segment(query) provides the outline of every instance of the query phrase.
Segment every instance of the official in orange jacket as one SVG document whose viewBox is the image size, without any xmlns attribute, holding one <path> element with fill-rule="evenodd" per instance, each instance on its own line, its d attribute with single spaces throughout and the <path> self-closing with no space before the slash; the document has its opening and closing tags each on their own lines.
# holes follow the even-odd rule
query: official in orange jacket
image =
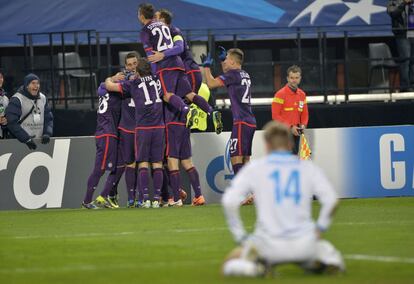
<svg viewBox="0 0 414 284">
<path fill-rule="evenodd" d="M 302 134 L 308 123 L 309 117 L 308 109 L 305 92 L 298 87 L 301 81 L 301 67 L 294 65 L 287 69 L 287 84 L 275 94 L 272 104 L 272 119 L 284 123 L 290 127 L 293 135 L 295 144 L 293 148 L 293 153 L 297 154 L 299 149 L 300 135 Z"/>
</svg>

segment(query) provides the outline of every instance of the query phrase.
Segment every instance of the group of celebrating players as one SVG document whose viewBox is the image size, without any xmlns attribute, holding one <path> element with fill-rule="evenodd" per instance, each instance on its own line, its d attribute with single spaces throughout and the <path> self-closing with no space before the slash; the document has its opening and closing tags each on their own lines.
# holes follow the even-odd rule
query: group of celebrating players
<svg viewBox="0 0 414 284">
<path fill-rule="evenodd" d="M 147 58 L 138 58 L 136 53 L 127 54 L 125 61 L 125 71 L 108 78 L 98 88 L 99 103 L 96 136 L 96 158 L 94 168 L 88 180 L 86 195 L 81 207 L 89 209 L 119 208 L 117 186 L 124 172 L 128 193 L 128 207 L 158 208 L 168 206 L 181 207 L 187 195 L 182 188 L 179 168 L 181 164 L 188 174 L 191 185 L 194 191 L 193 206 L 205 205 L 205 200 L 201 192 L 198 172 L 191 160 L 191 152 L 190 129 L 199 110 L 205 112 L 212 121 L 217 134 L 221 134 L 223 127 L 220 112 L 213 109 L 203 97 L 198 94 L 202 81 L 202 74 L 180 30 L 172 24 L 172 14 L 168 10 L 162 9 L 157 12 L 152 4 L 140 4 L 138 11 L 138 19 L 143 26 L 140 36 Z M 231 161 L 235 175 L 248 162 L 251 155 L 252 142 L 256 126 L 256 121 L 251 109 L 251 80 L 249 74 L 241 68 L 245 54 L 239 49 L 231 49 L 227 51 L 220 46 L 219 56 L 224 74 L 217 78 L 213 77 L 210 68 L 213 62 L 210 55 L 203 55 L 201 59 L 206 82 L 209 88 L 226 87 L 232 104 L 233 124 L 230 145 Z M 110 171 L 103 190 L 94 201 L 93 195 L 99 182 L 105 171 Z M 153 199 L 149 195 L 150 174 L 153 181 Z M 190 108 L 190 104 L 195 104 L 199 108 Z"/>
<path fill-rule="evenodd" d="M 180 163 L 187 172 L 194 192 L 193 206 L 205 205 L 205 200 L 201 192 L 198 172 L 191 160 L 190 128 L 199 111 L 204 111 L 212 120 L 217 134 L 221 133 L 223 126 L 220 113 L 212 108 L 204 98 L 197 94 L 202 83 L 201 71 L 179 29 L 171 24 L 172 14 L 164 9 L 156 12 L 152 4 L 140 4 L 137 17 L 142 24 L 141 40 L 148 58 L 139 58 L 133 53 L 128 54 L 125 60 L 126 70 L 106 79 L 98 88 L 99 103 L 96 142 L 97 151 L 94 169 L 88 180 L 86 196 L 81 206 L 88 209 L 109 208 L 118 208 L 117 185 L 124 171 L 128 192 L 128 207 L 157 208 L 167 206 L 181 207 L 187 194 L 182 190 L 179 169 Z M 297 136 L 303 127 L 289 128 L 286 123 L 273 121 L 265 127 L 264 138 L 268 155 L 243 167 L 250 159 L 256 121 L 251 109 L 251 77 L 242 68 L 244 53 L 239 49 L 226 50 L 220 46 L 218 54 L 224 74 L 217 77 L 213 76 L 210 69 L 213 61 L 210 55 L 202 55 L 204 77 L 209 88 L 226 87 L 232 105 L 233 125 L 230 141 L 230 151 L 232 167 L 236 177 L 224 194 L 222 202 L 230 230 L 239 247 L 232 251 L 223 266 L 223 273 L 227 275 L 248 276 L 261 276 L 266 274 L 270 267 L 282 263 L 296 263 L 309 272 L 344 271 L 345 267 L 341 253 L 328 241 L 321 239 L 321 235 L 330 226 L 337 203 L 337 195 L 322 171 L 309 161 L 301 161 L 291 153 L 294 143 L 292 133 Z M 300 122 L 307 124 L 307 110 L 304 95 L 297 95 L 297 86 L 300 81 L 300 68 L 288 69 L 288 83 L 285 96 L 279 92 L 275 96 L 276 110 L 291 111 L 295 110 Z M 257 209 L 257 224 L 252 235 L 246 232 L 239 214 L 239 207 L 250 194 L 255 198 Z M 322 205 L 316 225 L 312 220 L 311 208 L 314 195 Z M 106 169 L 110 172 L 103 190 L 94 201 L 93 194 Z M 153 199 L 149 193 L 150 173 L 153 181 Z M 292 106 L 285 106 L 285 97 L 287 102 Z M 194 103 L 198 108 L 190 107 Z M 291 73 L 297 74 L 293 79 Z"/>
</svg>

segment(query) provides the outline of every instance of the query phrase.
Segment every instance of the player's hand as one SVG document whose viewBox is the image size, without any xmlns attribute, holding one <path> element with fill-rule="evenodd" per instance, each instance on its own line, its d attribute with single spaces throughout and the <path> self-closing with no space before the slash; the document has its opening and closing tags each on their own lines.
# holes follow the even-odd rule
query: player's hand
<svg viewBox="0 0 414 284">
<path fill-rule="evenodd" d="M 7 125 L 7 120 L 5 116 L 1 116 L 0 119 L 0 125 Z"/>
<path fill-rule="evenodd" d="M 32 139 L 31 137 L 25 144 L 27 145 L 30 150 L 36 150 L 37 146 Z"/>
<path fill-rule="evenodd" d="M 153 51 L 153 54 L 148 56 L 148 58 L 149 62 L 154 63 L 156 63 L 164 59 L 165 57 L 164 53 L 156 51 Z"/>
<path fill-rule="evenodd" d="M 46 134 L 44 134 L 41 139 L 41 143 L 44 144 L 48 144 L 50 141 L 50 136 Z"/>
<path fill-rule="evenodd" d="M 300 132 L 301 134 L 302 129 L 297 126 L 296 127 L 295 125 L 291 127 L 291 131 L 294 136 L 300 136 Z"/>
<path fill-rule="evenodd" d="M 217 49 L 218 54 L 218 57 L 222 62 L 226 60 L 227 55 L 227 51 L 226 50 L 223 46 L 218 46 L 218 51 Z"/>
<path fill-rule="evenodd" d="M 209 69 L 213 63 L 213 59 L 212 59 L 210 54 L 207 55 L 203 54 L 200 56 L 201 62 L 202 60 L 202 66 L 204 67 L 208 67 Z"/>
<path fill-rule="evenodd" d="M 111 77 L 111 80 L 114 82 L 120 81 L 125 79 L 125 74 L 122 72 L 118 72 L 118 73 Z"/>
</svg>

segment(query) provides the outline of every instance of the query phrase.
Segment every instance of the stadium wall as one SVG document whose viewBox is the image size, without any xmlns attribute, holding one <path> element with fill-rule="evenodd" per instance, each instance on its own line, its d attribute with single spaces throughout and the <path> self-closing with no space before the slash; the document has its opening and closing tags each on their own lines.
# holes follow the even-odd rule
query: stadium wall
<svg viewBox="0 0 414 284">
<path fill-rule="evenodd" d="M 414 196 L 414 126 L 396 126 L 388 127 L 313 129 L 306 131 L 313 153 L 313 160 L 325 170 L 341 197 L 354 198 L 398 196 Z M 39 145 L 38 151 L 30 152 L 25 145 L 12 140 L 0 141 L 0 210 L 51 208 L 78 208 L 84 196 L 87 178 L 94 164 L 95 142 L 93 137 L 66 138 L 54 139 L 49 145 Z M 227 142 L 230 136 L 230 132 L 225 132 L 218 136 L 213 133 L 199 133 L 192 135 L 194 162 L 200 173 L 202 187 L 208 203 L 219 202 L 221 195 L 233 176 L 230 165 Z M 264 156 L 262 131 L 257 131 L 254 139 L 253 159 Z M 123 181 L 119 189 L 121 196 L 126 195 Z M 97 192 L 102 189 L 103 177 Z"/>
</svg>

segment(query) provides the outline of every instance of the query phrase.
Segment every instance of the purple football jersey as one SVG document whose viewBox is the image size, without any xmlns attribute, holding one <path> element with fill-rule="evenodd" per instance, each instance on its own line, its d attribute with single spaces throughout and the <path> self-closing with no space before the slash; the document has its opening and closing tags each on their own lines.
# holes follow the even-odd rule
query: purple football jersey
<svg viewBox="0 0 414 284">
<path fill-rule="evenodd" d="M 184 44 L 184 50 L 180 55 L 181 58 L 184 64 L 185 70 L 186 72 L 194 70 L 200 70 L 198 64 L 194 61 L 193 56 L 191 50 L 180 29 L 179 28 L 172 25 L 170 25 L 170 29 L 173 40 L 175 36 L 180 36 L 183 38 Z"/>
<path fill-rule="evenodd" d="M 147 55 L 152 53 L 152 51 L 157 51 L 162 52 L 167 50 L 173 47 L 173 39 L 171 33 L 170 28 L 162 22 L 153 20 L 143 27 L 141 31 L 140 37 L 146 53 Z M 165 57 L 162 61 L 156 63 L 156 69 L 157 73 L 166 69 L 171 70 L 185 70 L 181 57 L 177 56 Z"/>
<path fill-rule="evenodd" d="M 136 120 L 135 119 L 135 106 L 134 102 L 132 98 L 126 98 L 122 100 L 121 107 L 121 118 L 119 124 L 119 128 L 130 131 L 134 131 L 135 127 Z"/>
<path fill-rule="evenodd" d="M 106 89 L 104 83 L 101 83 L 98 89 L 99 105 L 97 112 L 97 126 L 95 134 L 96 136 L 107 135 L 118 135 L 118 125 L 120 120 L 121 108 L 121 104 L 122 100 L 119 94 L 115 93 L 109 93 Z"/>
<path fill-rule="evenodd" d="M 146 76 L 148 77 L 137 78 L 131 81 L 126 81 L 121 83 L 123 93 L 128 94 L 132 97 L 135 108 L 135 113 L 136 127 L 151 127 L 162 126 L 164 125 L 162 93 L 160 80 L 155 76 Z"/>
<path fill-rule="evenodd" d="M 256 120 L 254 115 L 251 109 L 251 82 L 249 74 L 243 70 L 229 70 L 229 71 L 219 76 L 223 83 L 227 88 L 231 104 L 231 108 L 233 117 L 233 122 L 240 121 L 256 125 Z"/>
</svg>

